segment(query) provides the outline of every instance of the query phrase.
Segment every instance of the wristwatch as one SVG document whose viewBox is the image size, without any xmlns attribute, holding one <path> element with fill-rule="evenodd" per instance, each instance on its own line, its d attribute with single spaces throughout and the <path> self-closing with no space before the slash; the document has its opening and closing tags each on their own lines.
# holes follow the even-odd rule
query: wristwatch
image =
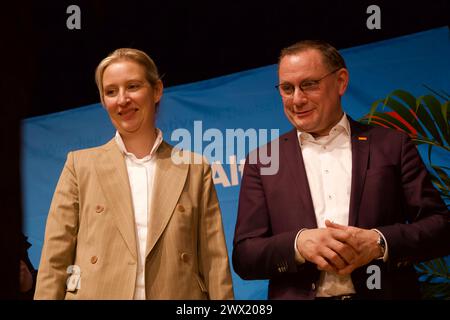
<svg viewBox="0 0 450 320">
<path fill-rule="evenodd" d="M 386 248 L 386 244 L 384 238 L 380 233 L 379 236 L 379 237 L 377 241 L 377 245 L 380 247 L 382 255 L 382 257 L 384 257 Z"/>
</svg>

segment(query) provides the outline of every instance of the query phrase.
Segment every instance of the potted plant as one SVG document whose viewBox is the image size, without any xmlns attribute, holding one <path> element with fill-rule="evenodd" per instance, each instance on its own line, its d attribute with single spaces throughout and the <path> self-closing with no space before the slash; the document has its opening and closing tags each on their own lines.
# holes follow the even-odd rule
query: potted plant
<svg viewBox="0 0 450 320">
<path fill-rule="evenodd" d="M 377 100 L 372 105 L 369 113 L 358 121 L 366 124 L 393 128 L 407 133 L 416 144 L 426 148 L 428 161 L 426 165 L 433 183 L 439 191 L 443 199 L 448 206 L 450 202 L 450 180 L 449 175 L 450 169 L 447 165 L 434 163 L 432 157 L 433 152 L 439 153 L 443 159 L 450 159 L 450 128 L 449 123 L 450 115 L 450 95 L 444 92 L 438 92 L 426 86 L 431 93 L 417 98 L 405 90 L 395 90 L 385 98 Z M 416 264 L 415 267 L 419 275 L 424 299 L 450 299 L 450 266 L 445 257 Z M 391 111 L 381 112 L 386 109 Z"/>
</svg>

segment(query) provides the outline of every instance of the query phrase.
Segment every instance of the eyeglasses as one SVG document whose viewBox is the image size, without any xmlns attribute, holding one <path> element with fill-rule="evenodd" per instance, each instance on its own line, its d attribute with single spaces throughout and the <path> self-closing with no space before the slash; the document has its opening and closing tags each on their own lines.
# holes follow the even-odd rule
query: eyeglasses
<svg viewBox="0 0 450 320">
<path fill-rule="evenodd" d="M 331 72 L 318 79 L 315 79 L 305 80 L 298 85 L 299 89 L 305 94 L 307 94 L 316 90 L 319 88 L 320 81 L 340 70 L 342 68 L 338 68 Z M 283 97 L 291 97 L 294 95 L 295 91 L 295 87 L 293 84 L 287 83 L 282 83 L 280 84 L 275 86 Z"/>
</svg>

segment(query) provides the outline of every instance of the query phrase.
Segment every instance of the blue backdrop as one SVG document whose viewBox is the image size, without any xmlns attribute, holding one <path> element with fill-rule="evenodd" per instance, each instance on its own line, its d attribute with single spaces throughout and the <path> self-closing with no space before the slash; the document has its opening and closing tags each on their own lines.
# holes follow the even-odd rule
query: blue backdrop
<svg viewBox="0 0 450 320">
<path fill-rule="evenodd" d="M 165 140 L 175 145 L 178 141 L 171 141 L 172 132 L 178 128 L 185 128 L 194 134 L 194 121 L 201 121 L 202 129 L 216 128 L 225 135 L 225 129 L 278 129 L 280 134 L 290 130 L 291 126 L 284 116 L 280 97 L 274 86 L 277 82 L 277 65 L 259 68 L 196 83 L 166 88 L 158 116 L 158 126 L 163 131 Z M 24 231 L 32 245 L 29 252 L 33 264 L 38 267 L 43 240 L 47 215 L 53 193 L 68 151 L 100 145 L 111 139 L 115 131 L 105 110 L 98 103 L 68 111 L 27 119 L 22 122 L 22 181 L 24 213 Z M 433 88 L 450 92 L 450 38 L 448 28 L 444 27 L 403 37 L 342 50 L 350 73 L 350 84 L 343 101 L 344 110 L 356 120 L 366 114 L 374 101 L 387 95 L 396 89 L 403 89 L 417 96 L 431 93 L 423 87 L 423 83 Z M 236 166 L 228 158 L 213 167 L 214 177 L 222 211 L 228 249 L 231 257 L 232 243 L 237 210 L 238 197 L 241 174 Z M 233 272 L 236 299 L 265 299 L 267 295 L 267 281 L 244 281 Z M 435 161 L 449 163 L 447 159 L 437 153 Z M 237 164 L 244 156 L 237 154 Z M 209 142 L 202 142 L 204 148 Z"/>
</svg>

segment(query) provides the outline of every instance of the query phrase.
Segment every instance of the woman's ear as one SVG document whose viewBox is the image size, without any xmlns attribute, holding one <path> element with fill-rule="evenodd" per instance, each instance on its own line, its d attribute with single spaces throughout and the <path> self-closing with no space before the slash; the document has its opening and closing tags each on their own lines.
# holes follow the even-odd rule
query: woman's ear
<svg viewBox="0 0 450 320">
<path fill-rule="evenodd" d="M 155 103 L 158 103 L 161 99 L 163 92 L 163 84 L 161 80 L 159 80 L 153 85 L 153 89 L 154 99 Z"/>
</svg>

